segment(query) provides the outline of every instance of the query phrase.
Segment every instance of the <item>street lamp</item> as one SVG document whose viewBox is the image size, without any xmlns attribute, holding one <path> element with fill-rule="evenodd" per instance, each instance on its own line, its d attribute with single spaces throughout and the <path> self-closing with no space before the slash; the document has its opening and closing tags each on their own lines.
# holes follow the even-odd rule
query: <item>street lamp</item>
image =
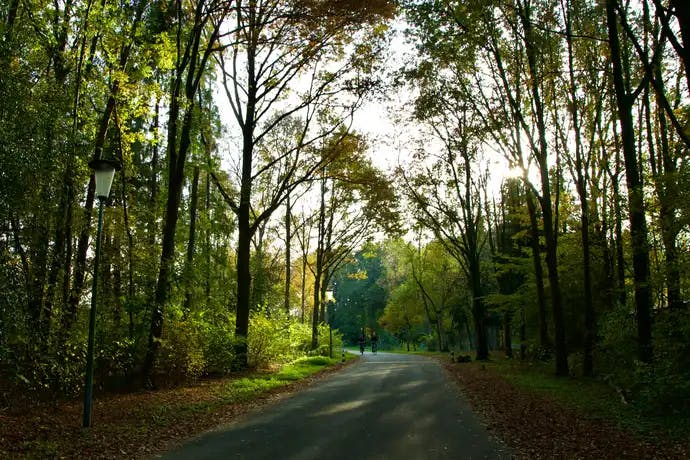
<svg viewBox="0 0 690 460">
<path fill-rule="evenodd" d="M 325 296 L 324 300 L 326 303 L 326 321 L 329 327 L 329 357 L 333 359 L 333 341 L 331 320 L 330 315 L 331 317 L 331 309 L 332 305 L 335 301 L 333 289 L 329 289 L 325 291 Z"/>
<path fill-rule="evenodd" d="M 85 384 L 85 392 L 83 422 L 83 427 L 91 427 L 91 411 L 93 380 L 95 331 L 97 297 L 98 275 L 102 229 L 103 211 L 105 203 L 108 199 L 115 171 L 120 169 L 120 165 L 118 161 L 107 159 L 95 159 L 89 162 L 90 168 L 94 171 L 96 194 L 99 201 L 98 222 L 94 266 L 93 281 L 91 297 L 91 305 L 89 319 L 89 327 Z"/>
</svg>

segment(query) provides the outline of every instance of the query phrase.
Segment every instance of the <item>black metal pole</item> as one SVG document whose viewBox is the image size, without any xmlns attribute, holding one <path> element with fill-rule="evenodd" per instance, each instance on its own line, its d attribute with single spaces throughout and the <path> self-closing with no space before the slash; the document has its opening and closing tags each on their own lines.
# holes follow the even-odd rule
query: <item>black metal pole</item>
<svg viewBox="0 0 690 460">
<path fill-rule="evenodd" d="M 97 229 L 96 244 L 93 279 L 91 298 L 91 306 L 89 320 L 89 328 L 86 369 L 84 407 L 83 420 L 83 427 L 87 428 L 91 426 L 92 389 L 93 385 L 94 355 L 95 330 L 97 297 L 98 273 L 100 254 L 103 215 L 104 199 L 99 198 L 98 226 Z"/>
</svg>

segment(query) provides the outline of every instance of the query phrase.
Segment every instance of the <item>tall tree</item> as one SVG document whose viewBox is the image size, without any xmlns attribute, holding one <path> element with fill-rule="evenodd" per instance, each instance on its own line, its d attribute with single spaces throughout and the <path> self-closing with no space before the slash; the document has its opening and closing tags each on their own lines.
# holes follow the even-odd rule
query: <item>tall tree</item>
<svg viewBox="0 0 690 460">
<path fill-rule="evenodd" d="M 366 73 L 377 52 L 371 41 L 365 46 L 355 46 L 356 53 L 340 60 L 336 56 L 353 37 L 362 37 L 354 32 L 364 25 L 370 26 L 392 14 L 392 3 L 381 0 L 372 5 L 367 2 L 348 2 L 332 4 L 325 1 L 308 1 L 261 0 L 246 2 L 237 2 L 232 12 L 234 28 L 227 38 L 226 50 L 221 60 L 225 91 L 235 119 L 241 131 L 242 145 L 239 172 L 239 198 L 229 204 L 238 217 L 236 332 L 236 368 L 247 367 L 247 338 L 249 327 L 250 295 L 250 241 L 261 222 L 269 218 L 282 203 L 289 192 L 314 174 L 327 158 L 304 164 L 301 156 L 304 146 L 334 131 L 357 105 L 365 87 L 354 78 L 352 72 Z M 255 147 L 264 137 L 286 118 L 297 114 L 303 115 L 305 132 L 296 142 L 296 147 L 263 164 L 256 163 Z M 356 90 L 358 97 L 347 103 L 341 121 L 330 123 L 325 132 L 307 135 L 318 112 L 317 105 L 324 105 L 336 95 L 350 89 Z M 279 162 L 289 165 L 273 192 L 273 198 L 261 211 L 252 209 L 252 192 L 255 179 Z M 298 77 L 310 75 L 308 87 L 293 104 L 286 99 Z M 333 63 L 335 70 L 326 69 L 326 63 Z"/>
<path fill-rule="evenodd" d="M 628 87 L 624 65 L 618 27 L 617 0 L 606 0 L 606 18 L 613 78 L 621 137 L 628 193 L 628 201 L 633 260 L 634 285 L 638 338 L 638 358 L 644 362 L 650 362 L 652 358 L 652 302 L 650 284 L 650 269 L 648 235 L 645 213 L 644 192 L 635 144 L 635 134 L 632 111 L 634 102 L 640 91 L 631 92 Z"/>
<path fill-rule="evenodd" d="M 188 7 L 181 2 L 176 3 L 176 16 L 179 18 L 175 28 L 174 36 L 177 51 L 171 86 L 167 128 L 167 138 L 166 153 L 168 165 L 167 197 L 163 225 L 161 256 L 150 325 L 148 345 L 143 372 L 148 384 L 153 384 L 153 371 L 163 329 L 164 312 L 169 296 L 175 252 L 175 238 L 184 181 L 184 172 L 191 143 L 197 93 L 212 53 L 216 47 L 223 18 L 227 13 L 227 4 L 220 2 L 202 0 Z"/>
</svg>

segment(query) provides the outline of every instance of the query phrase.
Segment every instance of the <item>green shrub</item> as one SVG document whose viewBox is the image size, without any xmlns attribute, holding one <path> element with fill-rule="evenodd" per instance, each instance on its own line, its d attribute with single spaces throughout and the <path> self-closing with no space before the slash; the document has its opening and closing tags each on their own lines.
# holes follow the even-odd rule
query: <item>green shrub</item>
<svg viewBox="0 0 690 460">
<path fill-rule="evenodd" d="M 234 358 L 234 321 L 228 321 L 223 324 L 217 325 L 204 324 L 203 329 L 203 350 L 205 365 L 204 373 L 212 375 L 222 375 L 230 372 Z"/>
<path fill-rule="evenodd" d="M 248 340 L 248 359 L 250 367 L 265 367 L 271 364 L 278 363 L 283 363 L 288 361 L 292 358 L 290 337 L 289 336 L 290 326 L 285 314 L 273 312 L 270 316 L 265 308 L 261 308 L 250 315 L 250 326 Z"/>
<path fill-rule="evenodd" d="M 687 333 L 690 329 L 690 311 L 665 311 L 657 314 L 655 321 L 654 361 L 649 364 L 637 362 L 635 367 L 637 384 L 634 390 L 633 395 L 637 403 L 646 411 L 659 414 L 687 414 L 690 409 L 690 337 Z"/>
<path fill-rule="evenodd" d="M 202 374 L 205 364 L 202 342 L 199 332 L 192 323 L 175 320 L 171 320 L 166 325 L 160 344 L 156 369 L 158 373 L 170 379 L 170 383 L 178 383 L 196 380 Z"/>
</svg>

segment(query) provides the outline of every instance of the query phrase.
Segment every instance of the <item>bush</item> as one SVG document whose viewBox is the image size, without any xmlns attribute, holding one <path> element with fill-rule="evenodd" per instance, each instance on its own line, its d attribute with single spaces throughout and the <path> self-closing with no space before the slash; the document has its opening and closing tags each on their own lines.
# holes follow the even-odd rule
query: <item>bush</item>
<svg viewBox="0 0 690 460">
<path fill-rule="evenodd" d="M 250 367 L 264 367 L 274 363 L 283 363 L 289 361 L 291 357 L 291 350 L 289 334 L 290 327 L 285 315 L 278 314 L 269 317 L 264 309 L 260 309 L 250 315 L 250 332 L 248 338 L 248 359 Z"/>
<path fill-rule="evenodd" d="M 204 338 L 203 347 L 205 366 L 204 372 L 208 375 L 224 375 L 231 371 L 234 358 L 234 322 L 230 321 L 224 324 L 218 325 L 205 324 L 203 328 L 203 334 Z"/>
<path fill-rule="evenodd" d="M 690 311 L 663 311 L 655 319 L 655 354 L 653 362 L 649 364 L 637 362 L 635 367 L 637 384 L 634 389 L 633 395 L 637 403 L 646 411 L 659 414 L 686 414 L 690 409 L 690 337 L 686 334 L 690 327 Z"/>
<path fill-rule="evenodd" d="M 167 323 L 161 340 L 156 369 L 158 374 L 169 378 L 171 384 L 192 381 L 200 377 L 205 367 L 203 348 L 198 331 L 192 323 L 172 320 Z"/>
</svg>

